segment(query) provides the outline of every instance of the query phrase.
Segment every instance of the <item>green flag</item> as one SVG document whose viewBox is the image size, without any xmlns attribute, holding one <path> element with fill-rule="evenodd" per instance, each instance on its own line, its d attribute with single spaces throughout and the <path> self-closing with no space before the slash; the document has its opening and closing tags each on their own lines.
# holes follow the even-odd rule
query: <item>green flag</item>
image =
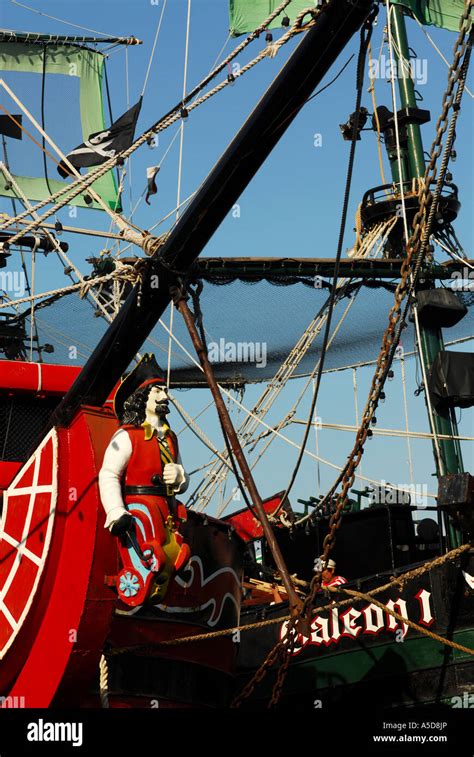
<svg viewBox="0 0 474 757">
<path fill-rule="evenodd" d="M 281 4 L 283 0 L 230 0 L 229 4 L 230 24 L 230 33 L 235 36 L 252 32 L 262 24 Z M 281 28 L 281 19 L 288 15 L 292 24 L 296 17 L 300 12 L 313 6 L 317 6 L 317 0 L 292 0 L 281 14 L 269 25 L 268 29 Z"/>
<path fill-rule="evenodd" d="M 397 4 L 402 6 L 407 10 L 424 25 L 433 25 L 451 31 L 458 31 L 460 20 L 465 8 L 465 4 L 463 0 L 392 0 L 392 4 Z"/>
<path fill-rule="evenodd" d="M 90 134 L 104 130 L 105 126 L 102 99 L 102 77 L 105 57 L 99 52 L 78 45 L 66 44 L 51 44 L 45 45 L 13 41 L 0 42 L 0 72 L 10 72 L 18 76 L 12 88 L 14 92 L 16 84 L 20 85 L 22 75 L 36 75 L 30 85 L 31 102 L 37 104 L 38 96 L 41 91 L 43 73 L 49 79 L 45 107 L 48 114 L 49 97 L 56 102 L 62 102 L 66 114 L 69 107 L 68 99 L 74 91 L 66 85 L 70 78 L 79 83 L 80 126 L 85 140 Z M 29 200 L 40 201 L 48 198 L 53 193 L 64 187 L 65 183 L 53 178 L 55 171 L 53 165 L 48 182 L 44 175 L 34 177 L 13 174 L 20 188 Z M 92 187 L 107 203 L 112 209 L 121 210 L 118 198 L 117 186 L 113 172 L 109 171 L 93 183 Z M 88 204 L 81 194 L 67 204 L 100 209 L 100 205 L 94 201 Z M 0 182 L 0 195 L 16 197 L 15 191 L 6 182 Z M 34 131 L 25 116 L 22 124 L 30 131 Z M 68 145 L 68 134 L 63 134 L 63 145 Z M 22 141 L 25 145 L 29 141 L 25 135 Z M 15 165 L 11 164 L 11 170 L 15 172 Z"/>
</svg>

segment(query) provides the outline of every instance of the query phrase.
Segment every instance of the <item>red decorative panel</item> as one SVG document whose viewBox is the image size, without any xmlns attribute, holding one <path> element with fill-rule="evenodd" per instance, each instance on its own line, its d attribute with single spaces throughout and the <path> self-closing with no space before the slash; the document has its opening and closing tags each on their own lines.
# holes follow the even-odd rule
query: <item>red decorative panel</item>
<svg viewBox="0 0 474 757">
<path fill-rule="evenodd" d="M 29 460 L 24 465 L 4 494 L 4 503 L 0 534 L 0 660 L 4 657 L 24 622 L 34 597 L 46 560 L 50 543 L 57 497 L 57 431 L 52 430 Z"/>
</svg>

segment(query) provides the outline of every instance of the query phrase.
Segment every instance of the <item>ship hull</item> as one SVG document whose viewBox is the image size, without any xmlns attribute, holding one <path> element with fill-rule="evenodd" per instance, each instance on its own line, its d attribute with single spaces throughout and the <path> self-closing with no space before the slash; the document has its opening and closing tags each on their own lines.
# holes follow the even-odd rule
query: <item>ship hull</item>
<svg viewBox="0 0 474 757">
<path fill-rule="evenodd" d="M 151 701 L 167 706 L 221 706 L 232 694 L 236 647 L 229 638 L 218 640 L 219 651 L 198 643 L 161 647 L 159 643 L 239 625 L 243 543 L 226 523 L 191 512 L 182 534 L 193 554 L 184 574 L 173 578 L 160 605 L 129 608 L 119 601 L 114 583 L 121 568 L 116 540 L 106 531 L 97 480 L 105 449 L 118 423 L 108 408 L 83 407 L 68 428 L 53 429 L 31 458 L 23 465 L 5 492 L 0 533 L 0 692 L 3 707 L 23 706 L 29 708 L 60 707 L 101 707 L 106 701 L 100 695 L 99 667 L 104 653 L 108 658 L 111 691 L 110 706 L 152 706 Z M 203 681 L 214 682 L 206 695 L 195 697 Z M 152 646 L 152 652 L 144 655 L 142 646 Z M 183 670 L 189 678 L 187 688 L 183 682 Z"/>
<path fill-rule="evenodd" d="M 461 707 L 471 700 L 474 706 L 474 665 L 471 655 L 447 646 L 400 622 L 369 601 L 356 599 L 341 608 L 318 611 L 328 600 L 321 596 L 315 606 L 310 638 L 299 636 L 290 663 L 280 705 L 284 709 L 336 708 L 357 705 L 381 708 L 409 707 L 432 704 Z M 474 593 L 469 583 L 469 576 L 474 574 L 474 556 L 461 555 L 458 559 L 424 571 L 422 565 L 419 573 L 402 584 L 373 595 L 379 602 L 424 628 L 468 648 L 474 647 Z M 248 625 L 264 619 L 277 621 L 262 628 L 242 632 L 238 660 L 240 687 L 248 681 L 282 634 L 285 622 L 276 620 L 287 616 L 287 606 L 274 605 L 242 612 L 241 625 Z M 273 667 L 243 706 L 258 709 L 268 705 L 277 670 Z M 380 576 L 361 581 L 353 588 L 363 593 L 388 583 L 388 576 Z"/>
</svg>

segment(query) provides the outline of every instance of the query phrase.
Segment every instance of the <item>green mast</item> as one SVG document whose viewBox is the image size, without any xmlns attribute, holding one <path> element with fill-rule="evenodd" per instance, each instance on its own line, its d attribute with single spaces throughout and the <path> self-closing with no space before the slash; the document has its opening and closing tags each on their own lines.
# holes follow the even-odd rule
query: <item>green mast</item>
<svg viewBox="0 0 474 757">
<path fill-rule="evenodd" d="M 399 89 L 402 108 L 417 108 L 414 84 L 410 74 L 410 56 L 403 9 L 398 5 L 391 5 L 390 21 L 392 37 L 394 41 L 394 53 L 397 65 Z M 434 444 L 437 473 L 438 476 L 463 472 L 463 464 L 459 441 L 453 437 L 458 436 L 458 428 L 454 417 L 448 414 L 442 415 L 433 412 L 433 422 L 436 435 L 445 435 L 452 438 L 438 440 L 441 461 L 441 467 Z M 405 163 L 410 180 L 422 177 L 425 172 L 425 161 L 420 127 L 419 123 L 410 123 L 406 125 L 407 147 L 407 159 Z M 444 350 L 444 343 L 441 328 L 428 328 L 420 323 L 420 351 L 428 375 L 435 358 L 439 351 Z M 448 546 L 452 548 L 462 543 L 461 534 L 449 521 L 448 534 Z M 391 161 L 393 180 L 398 180 L 398 170 L 393 171 L 395 161 Z M 428 387 L 425 387 L 425 398 L 428 403 Z"/>
</svg>

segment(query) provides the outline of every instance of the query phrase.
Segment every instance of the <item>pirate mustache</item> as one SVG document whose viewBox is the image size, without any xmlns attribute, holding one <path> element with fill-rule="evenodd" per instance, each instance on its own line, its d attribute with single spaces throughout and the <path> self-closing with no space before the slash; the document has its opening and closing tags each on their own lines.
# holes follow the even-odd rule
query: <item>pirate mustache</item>
<svg viewBox="0 0 474 757">
<path fill-rule="evenodd" d="M 157 412 L 161 414 L 167 414 L 170 412 L 168 400 L 161 400 L 156 402 L 155 407 Z"/>
</svg>

